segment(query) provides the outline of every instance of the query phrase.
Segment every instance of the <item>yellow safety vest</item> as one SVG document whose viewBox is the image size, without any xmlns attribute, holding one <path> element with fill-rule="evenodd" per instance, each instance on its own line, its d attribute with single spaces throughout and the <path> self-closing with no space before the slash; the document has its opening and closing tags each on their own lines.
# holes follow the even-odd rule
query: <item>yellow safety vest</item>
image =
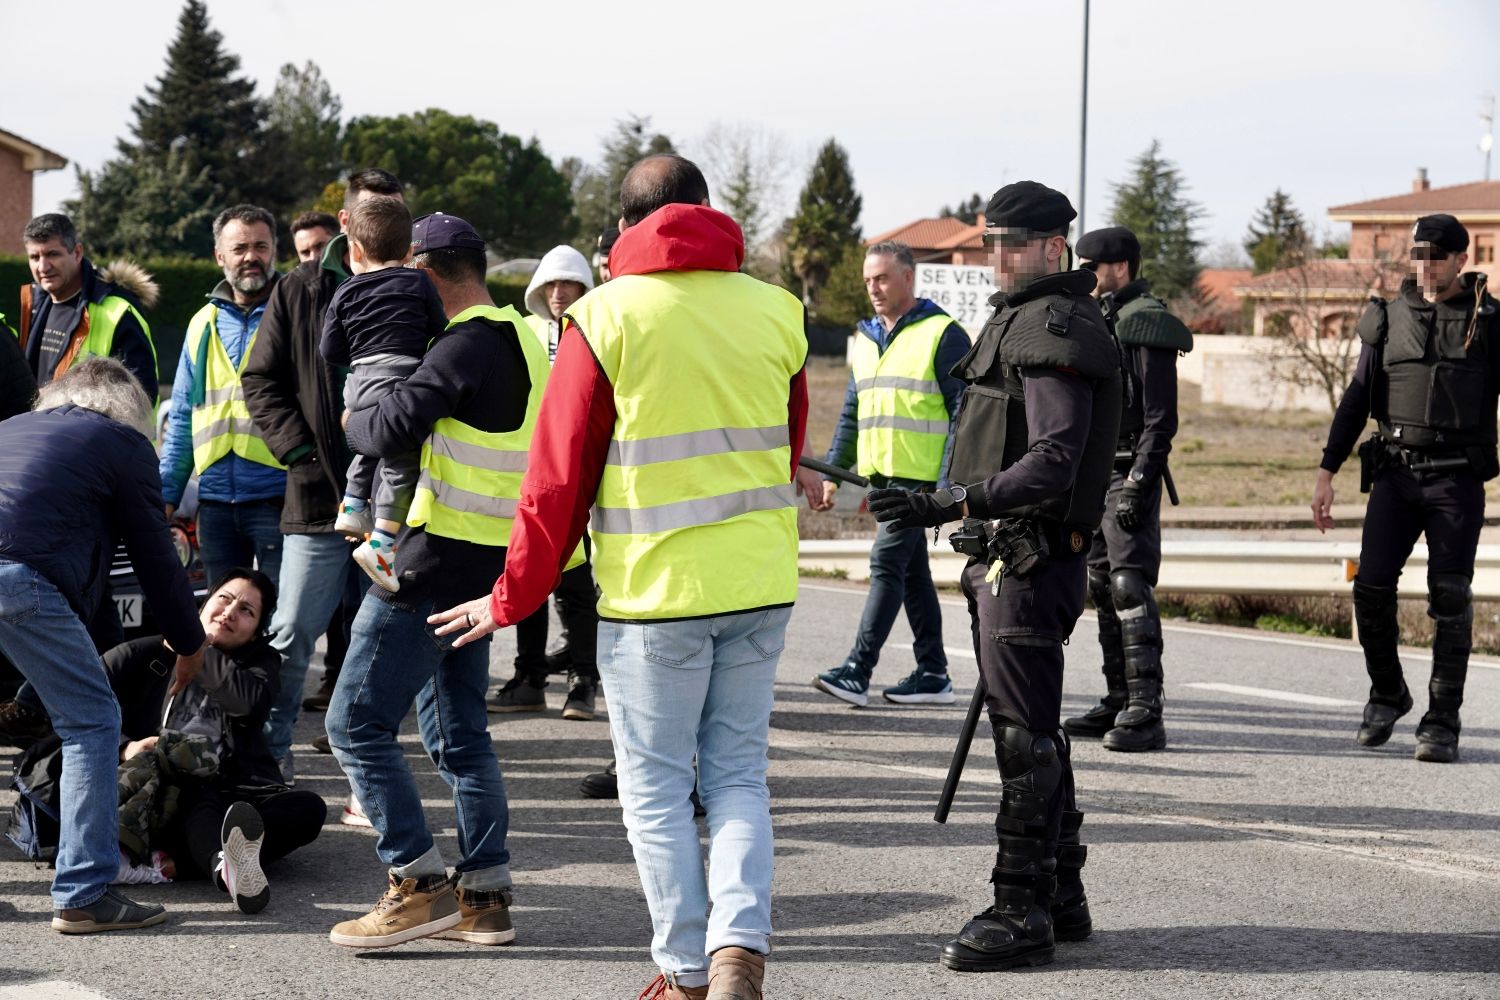
<svg viewBox="0 0 1500 1000">
<path fill-rule="evenodd" d="M 804 364 L 807 348 L 801 303 L 787 292 L 742 274 L 716 271 L 675 271 L 618 277 L 577 300 L 567 314 L 589 344 L 613 390 L 616 420 L 591 520 L 594 574 L 601 591 L 599 616 L 619 620 L 659 620 L 708 616 L 791 604 L 796 597 L 798 536 L 787 422 L 788 384 Z"/>
<path fill-rule="evenodd" d="M 421 450 L 419 480 L 406 523 L 422 527 L 432 534 L 495 547 L 508 547 L 540 403 L 550 369 L 546 351 L 534 338 L 522 332 L 528 326 L 514 307 L 479 306 L 468 308 L 450 320 L 447 328 L 477 318 L 514 324 L 525 360 L 530 384 L 524 420 L 517 430 L 487 433 L 450 416 L 437 421 Z M 581 543 L 567 562 L 567 569 L 583 564 L 584 556 Z"/>
<path fill-rule="evenodd" d="M 534 314 L 529 314 L 523 318 L 526 325 L 536 337 L 544 349 L 550 353 L 551 346 L 550 339 L 549 320 Z"/>
<path fill-rule="evenodd" d="M 191 421 L 194 470 L 200 476 L 212 465 L 232 452 L 247 460 L 278 469 L 286 468 L 273 455 L 250 416 L 244 397 L 241 376 L 248 364 L 258 331 L 252 332 L 246 344 L 238 370 L 233 364 L 217 332 L 217 304 L 211 302 L 199 310 L 190 320 L 184 350 L 192 358 L 203 357 L 203 371 L 196 374 L 203 384 L 203 401 L 192 406 Z"/>
<path fill-rule="evenodd" d="M 903 327 L 882 354 L 872 339 L 856 333 L 852 361 L 857 398 L 857 471 L 864 476 L 875 474 L 934 483 L 939 477 L 950 418 L 934 366 L 938 344 L 953 319 L 945 313 L 940 312 Z"/>
</svg>

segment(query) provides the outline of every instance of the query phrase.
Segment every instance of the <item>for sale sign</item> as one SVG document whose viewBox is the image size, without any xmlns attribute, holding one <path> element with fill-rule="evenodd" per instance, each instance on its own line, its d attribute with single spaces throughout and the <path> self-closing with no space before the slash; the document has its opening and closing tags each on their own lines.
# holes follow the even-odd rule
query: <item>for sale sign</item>
<svg viewBox="0 0 1500 1000">
<path fill-rule="evenodd" d="M 976 338 L 992 311 L 988 299 L 994 293 L 993 270 L 988 267 L 935 264 L 918 264 L 916 270 L 915 295 L 932 300 L 964 327 L 972 339 Z"/>
</svg>

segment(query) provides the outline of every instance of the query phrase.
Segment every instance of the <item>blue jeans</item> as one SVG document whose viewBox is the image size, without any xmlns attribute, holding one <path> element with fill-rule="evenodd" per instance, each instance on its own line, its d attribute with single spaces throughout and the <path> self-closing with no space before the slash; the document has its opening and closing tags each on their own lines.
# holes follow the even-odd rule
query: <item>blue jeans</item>
<svg viewBox="0 0 1500 1000">
<path fill-rule="evenodd" d="M 501 772 L 490 740 L 485 702 L 490 644 L 487 640 L 452 650 L 448 637 L 437 637 L 425 620 L 434 609 L 430 601 L 414 612 L 387 603 L 370 593 L 364 598 L 353 625 L 350 648 L 326 714 L 326 726 L 331 746 L 378 835 L 377 854 L 402 877 L 446 873 L 425 820 L 418 789 L 396 736 L 415 699 L 422 744 L 453 794 L 461 858 L 456 866 L 465 888 L 488 889 L 509 887 L 508 802 Z"/>
<path fill-rule="evenodd" d="M 309 663 L 319 637 L 327 630 L 331 616 L 348 590 L 357 589 L 365 578 L 352 559 L 352 548 L 343 535 L 331 532 L 319 534 L 286 534 L 284 541 L 277 608 L 271 624 L 272 646 L 281 655 L 279 690 L 264 730 L 271 753 L 279 760 L 290 751 L 293 729 L 302 703 Z"/>
<path fill-rule="evenodd" d="M 121 715 L 102 663 L 83 623 L 51 581 L 28 565 L 0 558 L 0 649 L 36 689 L 63 743 L 63 763 L 60 787 L 60 841 L 51 893 L 57 910 L 90 906 L 102 896 L 119 869 L 116 769 L 118 764 Z"/>
<path fill-rule="evenodd" d="M 208 585 L 212 587 L 230 568 L 257 568 L 279 585 L 283 538 L 280 528 L 281 503 L 273 501 L 255 501 L 244 503 L 228 503 L 204 500 L 200 503 L 197 515 L 197 533 L 200 557 L 203 562 Z"/>
<path fill-rule="evenodd" d="M 652 954 L 662 972 L 673 974 L 681 986 L 705 986 L 710 953 L 735 945 L 765 954 L 769 951 L 773 840 L 767 784 L 769 723 L 776 669 L 791 608 L 674 622 L 600 622 L 598 651 L 619 775 L 619 798 L 654 926 Z M 706 809 L 709 838 L 707 878 L 691 803 L 696 752 L 700 797 Z"/>
<path fill-rule="evenodd" d="M 932 579 L 924 530 L 893 530 L 881 523 L 871 549 L 870 562 L 870 588 L 855 641 L 847 659 L 869 672 L 873 672 L 882 648 L 903 605 L 914 637 L 914 652 L 917 666 L 926 673 L 943 674 L 947 671 L 946 654 L 943 647 L 940 605 Z"/>
</svg>

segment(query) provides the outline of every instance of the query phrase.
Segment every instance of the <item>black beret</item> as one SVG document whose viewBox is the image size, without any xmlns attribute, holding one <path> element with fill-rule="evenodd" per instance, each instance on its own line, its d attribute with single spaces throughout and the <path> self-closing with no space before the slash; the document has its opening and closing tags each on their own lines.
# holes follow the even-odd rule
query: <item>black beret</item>
<svg viewBox="0 0 1500 1000">
<path fill-rule="evenodd" d="M 618 239 L 620 235 L 619 229 L 615 226 L 610 226 L 601 233 L 597 241 L 597 248 L 601 257 L 607 259 L 614 244 Z"/>
<path fill-rule="evenodd" d="M 1079 257 L 1087 260 L 1108 263 L 1138 260 L 1141 255 L 1141 246 L 1135 234 L 1124 226 L 1115 226 L 1091 231 L 1078 240 L 1076 250 Z"/>
<path fill-rule="evenodd" d="M 1434 214 L 1418 218 L 1413 228 L 1412 238 L 1414 243 L 1429 243 L 1450 253 L 1462 253 L 1467 250 L 1469 243 L 1469 234 L 1466 228 L 1453 216 L 1446 214 Z"/>
<path fill-rule="evenodd" d="M 1078 215 L 1065 195 L 1034 181 L 1020 181 L 1005 186 L 994 193 L 988 203 L 985 212 L 986 226 L 1007 229 L 1023 229 L 1035 232 L 1053 232 L 1063 229 Z"/>
</svg>

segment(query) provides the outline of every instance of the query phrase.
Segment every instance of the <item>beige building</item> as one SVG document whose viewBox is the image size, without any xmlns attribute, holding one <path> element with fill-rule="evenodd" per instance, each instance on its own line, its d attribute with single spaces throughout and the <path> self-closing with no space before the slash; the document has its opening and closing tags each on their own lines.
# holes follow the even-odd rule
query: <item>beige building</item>
<svg viewBox="0 0 1500 1000">
<path fill-rule="evenodd" d="M 0 130 L 0 253 L 24 253 L 22 234 L 26 224 L 33 216 L 33 174 L 39 171 L 65 168 L 68 162 L 63 156 L 4 130 Z"/>
</svg>

